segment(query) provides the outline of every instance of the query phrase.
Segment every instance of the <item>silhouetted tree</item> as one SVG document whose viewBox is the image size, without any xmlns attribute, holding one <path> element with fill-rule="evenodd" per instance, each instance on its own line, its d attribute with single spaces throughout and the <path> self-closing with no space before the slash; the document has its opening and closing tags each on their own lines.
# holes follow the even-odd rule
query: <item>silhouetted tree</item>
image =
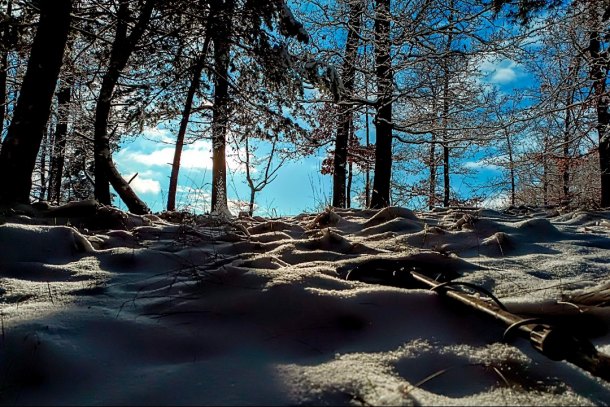
<svg viewBox="0 0 610 407">
<path fill-rule="evenodd" d="M 72 6 L 72 0 L 40 1 L 40 18 L 30 55 L 27 69 L 12 119 L 0 153 L 0 173 L 4 174 L 0 179 L 0 201 L 29 203 L 32 183 L 32 175 L 50 112 L 52 100 L 62 63 L 62 60 L 70 26 Z"/>
</svg>

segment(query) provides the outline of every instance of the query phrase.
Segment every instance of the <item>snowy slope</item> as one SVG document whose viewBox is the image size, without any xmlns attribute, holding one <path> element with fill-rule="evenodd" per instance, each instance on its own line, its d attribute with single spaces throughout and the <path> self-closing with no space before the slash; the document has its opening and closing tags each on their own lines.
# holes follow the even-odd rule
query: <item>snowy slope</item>
<svg viewBox="0 0 610 407">
<path fill-rule="evenodd" d="M 109 208 L 93 209 L 90 203 L 74 217 L 74 208 L 41 211 L 30 209 L 5 214 L 6 223 L 0 226 L 0 303 L 2 330 L 0 353 L 0 400 L 1 404 L 94 405 L 194 404 L 235 405 L 604 405 L 610 403 L 610 384 L 568 363 L 548 360 L 521 338 L 502 344 L 504 326 L 489 318 L 465 311 L 430 290 L 384 286 L 344 280 L 349 271 L 375 259 L 410 261 L 424 269 L 460 274 L 459 280 L 476 283 L 493 292 L 511 311 L 529 315 L 585 317 L 587 322 L 574 328 L 591 339 L 600 351 L 610 353 L 609 314 L 605 306 L 610 302 L 610 212 L 566 212 L 523 208 L 502 212 L 473 209 L 441 209 L 420 214 L 400 207 L 374 211 L 342 210 L 277 219 L 249 218 L 229 220 L 201 217 L 175 224 L 156 216 L 139 217 Z"/>
</svg>

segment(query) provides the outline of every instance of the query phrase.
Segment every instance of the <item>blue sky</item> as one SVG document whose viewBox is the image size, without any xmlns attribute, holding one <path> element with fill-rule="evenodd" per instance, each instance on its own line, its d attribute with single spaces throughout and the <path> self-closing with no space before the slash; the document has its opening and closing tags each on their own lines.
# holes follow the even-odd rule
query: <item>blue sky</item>
<svg viewBox="0 0 610 407">
<path fill-rule="evenodd" d="M 167 193 L 174 150 L 175 136 L 162 124 L 154 128 L 146 128 L 141 136 L 127 139 L 122 142 L 120 151 L 113 155 L 117 166 L 126 179 L 138 173 L 131 185 L 141 198 L 156 212 L 164 210 L 167 200 Z M 320 210 L 332 195 L 332 176 L 320 174 L 320 165 L 326 151 L 320 151 L 318 155 L 287 162 L 279 171 L 276 179 L 261 192 L 257 194 L 255 214 L 267 216 L 295 215 L 302 212 Z M 209 140 L 200 140 L 184 147 L 177 199 L 178 209 L 200 212 L 209 211 L 211 187 L 211 144 Z M 490 59 L 481 62 L 478 67 L 483 75 L 483 81 L 507 93 L 531 81 L 531 77 L 518 63 L 507 59 L 495 60 Z M 501 174 L 497 169 L 476 157 L 464 163 L 475 174 L 467 179 L 456 175 L 452 181 L 454 190 L 462 196 L 469 196 L 471 185 L 481 184 Z M 239 206 L 236 201 L 246 201 L 250 194 L 245 182 L 243 170 L 235 159 L 231 158 L 231 149 L 229 148 L 227 161 L 229 169 L 228 188 L 232 212 L 236 214 Z M 501 202 L 501 196 L 489 196 L 487 204 Z M 362 176 L 358 175 L 354 186 L 361 189 L 363 184 Z M 117 198 L 114 202 L 121 207 L 125 207 Z"/>
<path fill-rule="evenodd" d="M 167 200 L 167 193 L 174 150 L 174 136 L 161 125 L 155 128 L 146 128 L 142 136 L 124 140 L 118 153 L 113 156 L 120 172 L 127 179 L 138 173 L 131 185 L 141 198 L 156 212 L 164 210 Z M 314 156 L 295 161 L 287 161 L 280 170 L 276 179 L 262 191 L 257 194 L 256 202 L 257 208 L 256 213 L 262 215 L 293 215 L 306 211 L 317 209 L 324 194 L 330 197 L 331 185 L 331 177 L 319 175 L 321 156 Z M 212 165 L 210 140 L 201 140 L 185 146 L 182 157 L 182 162 L 178 184 L 177 203 L 178 208 L 200 212 L 209 211 L 211 188 L 211 175 Z M 249 190 L 245 181 L 244 171 L 237 161 L 230 156 L 232 151 L 229 147 L 227 157 L 229 172 L 227 183 L 232 212 L 237 213 L 238 207 L 237 201 L 247 201 L 249 197 Z M 115 202 L 119 207 L 125 207 L 117 198 Z"/>
</svg>

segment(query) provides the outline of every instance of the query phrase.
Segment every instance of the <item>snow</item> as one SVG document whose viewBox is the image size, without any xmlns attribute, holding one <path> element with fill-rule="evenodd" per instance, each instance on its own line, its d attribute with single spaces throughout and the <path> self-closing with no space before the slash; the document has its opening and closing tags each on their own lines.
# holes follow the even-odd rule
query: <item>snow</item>
<svg viewBox="0 0 610 407">
<path fill-rule="evenodd" d="M 528 207 L 499 211 L 471 208 L 438 208 L 427 213 L 394 207 L 381 210 L 335 210 L 276 219 L 214 216 L 184 217 L 181 224 L 169 222 L 170 216 L 138 216 L 102 206 L 93 211 L 90 202 L 65 208 L 23 208 L 4 212 L 5 223 L 0 226 L 0 403 L 26 405 L 185 405 L 607 405 L 610 399 L 610 384 L 567 362 L 547 359 L 522 338 L 501 342 L 505 325 L 454 305 L 439 294 L 420 288 L 403 288 L 344 279 L 357 266 L 363 272 L 393 261 L 408 261 L 424 269 L 461 274 L 458 280 L 479 284 L 496 295 L 512 312 L 536 316 L 591 317 L 587 326 L 578 328 L 603 352 L 610 352 L 610 281 L 610 212 L 581 210 L 569 212 Z"/>
</svg>

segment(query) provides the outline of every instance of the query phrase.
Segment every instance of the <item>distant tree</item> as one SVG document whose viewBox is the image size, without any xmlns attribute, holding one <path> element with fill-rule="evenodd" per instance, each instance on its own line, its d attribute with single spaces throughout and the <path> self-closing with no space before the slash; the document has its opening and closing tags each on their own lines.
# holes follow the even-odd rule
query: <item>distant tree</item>
<svg viewBox="0 0 610 407">
<path fill-rule="evenodd" d="M 53 95 L 61 67 L 64 50 L 70 26 L 72 6 L 72 0 L 40 1 L 40 18 L 29 59 L 27 71 L 24 78 L 15 111 L 0 153 L 0 171 L 6 175 L 0 178 L 0 201 L 29 203 L 32 183 L 32 176 L 37 156 L 49 116 Z"/>
<path fill-rule="evenodd" d="M 593 0 L 578 1 L 574 0 L 566 3 L 557 0 L 549 2 L 529 1 L 519 2 L 517 6 L 506 0 L 495 0 L 494 5 L 498 13 L 506 8 L 508 15 L 526 25 L 536 15 L 540 16 L 540 11 L 562 6 L 568 10 L 567 17 L 574 19 L 587 28 L 588 38 L 579 46 L 585 55 L 589 73 L 589 80 L 593 91 L 589 97 L 596 113 L 596 128 L 598 135 L 598 148 L 601 192 L 600 201 L 600 207 L 610 207 L 610 134 L 608 130 L 610 125 L 610 99 L 607 93 L 607 87 L 608 73 L 610 69 L 610 58 L 608 52 L 610 25 L 610 3 L 606 0 L 601 1 Z M 556 18 L 556 15 L 550 14 L 545 18 Z"/>
<path fill-rule="evenodd" d="M 245 172 L 245 177 L 250 193 L 248 204 L 248 212 L 250 216 L 253 216 L 256 198 L 256 194 L 262 191 L 277 178 L 278 172 L 286 162 L 288 155 L 282 153 L 279 148 L 279 141 L 277 137 L 266 143 L 262 147 L 267 147 L 265 152 L 261 154 L 261 140 L 250 140 L 249 136 L 245 135 L 242 143 L 235 139 L 236 158 L 239 164 L 243 165 L 243 169 Z M 240 146 L 243 146 L 243 152 L 240 152 Z M 253 141 L 257 144 L 252 145 Z M 265 145 L 270 143 L 270 146 Z"/>
</svg>

